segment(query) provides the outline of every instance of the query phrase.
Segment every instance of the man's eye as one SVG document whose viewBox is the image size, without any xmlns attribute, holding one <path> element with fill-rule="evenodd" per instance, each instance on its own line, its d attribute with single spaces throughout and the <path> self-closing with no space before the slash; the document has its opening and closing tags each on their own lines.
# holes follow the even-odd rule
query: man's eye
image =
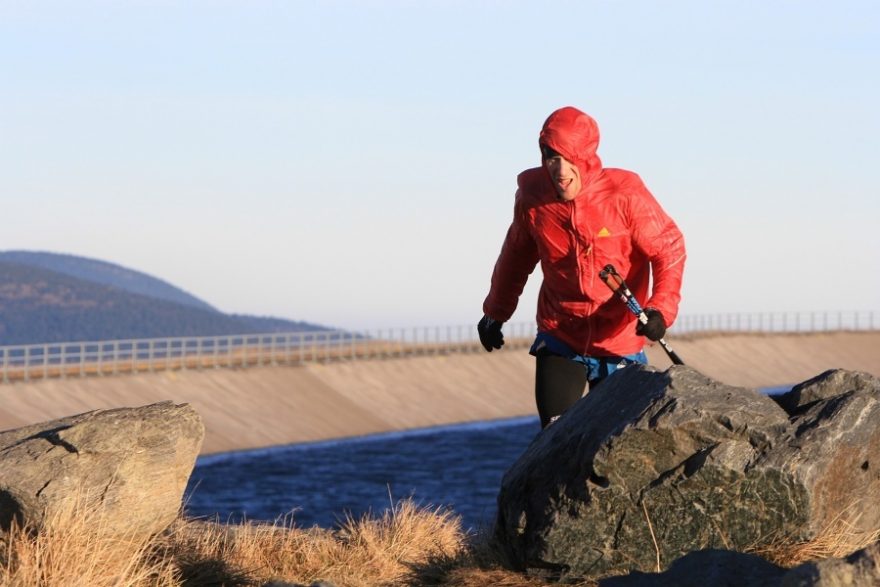
<svg viewBox="0 0 880 587">
<path fill-rule="evenodd" d="M 559 153 L 547 146 L 542 144 L 541 149 L 542 157 L 545 159 L 549 159 L 562 156 Z"/>
</svg>

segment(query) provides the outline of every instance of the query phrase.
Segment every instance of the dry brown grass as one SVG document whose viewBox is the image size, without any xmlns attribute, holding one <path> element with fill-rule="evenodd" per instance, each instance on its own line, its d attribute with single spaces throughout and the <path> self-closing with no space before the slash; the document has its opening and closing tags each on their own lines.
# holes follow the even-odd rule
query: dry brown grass
<svg viewBox="0 0 880 587">
<path fill-rule="evenodd" d="M 102 516 L 86 505 L 87 500 L 83 498 L 64 508 L 60 508 L 49 516 L 40 528 L 14 523 L 7 533 L 0 533 L 0 585 L 7 587 L 76 587 L 80 586 L 99 587 L 169 587 L 178 585 L 176 570 L 169 561 L 154 558 L 151 553 L 151 539 L 120 530 L 106 516 Z"/>
<path fill-rule="evenodd" d="M 785 536 L 772 537 L 768 540 L 762 541 L 762 545 L 745 549 L 750 553 L 755 554 L 781 567 L 790 568 L 806 562 L 847 556 L 880 540 L 880 529 L 869 531 L 861 530 L 856 526 L 859 516 L 859 507 L 866 505 L 858 502 L 840 512 L 811 540 L 800 540 Z M 873 507 L 870 503 L 867 507 Z"/>
<path fill-rule="evenodd" d="M 297 528 L 289 517 L 272 524 L 228 524 L 180 519 L 161 536 L 139 537 L 121 531 L 94 507 L 76 505 L 53 514 L 41 528 L 13 526 L 7 533 L 0 533 L 0 587 L 192 587 L 209 586 L 246 587 L 269 585 L 273 581 L 306 584 L 325 579 L 338 587 L 414 587 L 418 586 L 479 587 L 543 587 L 550 583 L 503 568 L 503 558 L 486 534 L 470 535 L 462 531 L 460 519 L 445 510 L 420 508 L 406 499 L 378 517 L 346 518 L 337 530 Z M 845 556 L 880 539 L 880 532 L 857 531 L 854 507 L 836 517 L 813 541 L 775 539 L 748 550 L 778 565 L 790 568 L 806 561 Z M 586 581 L 581 587 L 595 586 L 596 582 Z"/>
<path fill-rule="evenodd" d="M 163 535 L 147 537 L 122 534 L 95 506 L 77 506 L 55 514 L 43 527 L 13 527 L 8 533 L 0 533 L 0 587 L 192 587 L 209 586 L 246 587 L 267 585 L 274 581 L 306 584 L 325 579 L 338 587 L 397 587 L 426 585 L 468 587 L 539 587 L 548 583 L 501 568 L 500 558 L 484 536 L 469 535 L 462 530 L 460 519 L 446 510 L 417 507 L 411 500 L 404 500 L 380 516 L 344 519 L 337 530 L 297 528 L 288 517 L 273 524 L 225 524 L 181 518 Z"/>
<path fill-rule="evenodd" d="M 488 532 L 484 530 L 476 535 L 470 536 L 466 545 L 460 549 L 455 557 L 445 557 L 435 558 L 422 565 L 414 566 L 403 585 L 410 586 L 467 587 L 543 587 L 558 586 L 558 582 L 548 582 L 540 578 L 509 570 L 504 565 L 505 555 L 497 550 Z M 569 579 L 565 584 L 577 587 L 595 587 L 596 581 L 575 582 Z"/>
<path fill-rule="evenodd" d="M 160 546 L 164 557 L 175 560 L 187 584 L 261 585 L 273 579 L 308 584 L 318 580 L 329 580 L 339 587 L 373 587 L 381 585 L 405 585 L 414 568 L 430 564 L 434 560 L 456 559 L 468 540 L 458 518 L 446 511 L 421 509 L 409 501 L 402 501 L 379 517 L 347 518 L 336 532 L 318 528 L 300 529 L 283 519 L 272 525 L 247 523 L 238 525 L 227 525 L 181 520 Z"/>
</svg>

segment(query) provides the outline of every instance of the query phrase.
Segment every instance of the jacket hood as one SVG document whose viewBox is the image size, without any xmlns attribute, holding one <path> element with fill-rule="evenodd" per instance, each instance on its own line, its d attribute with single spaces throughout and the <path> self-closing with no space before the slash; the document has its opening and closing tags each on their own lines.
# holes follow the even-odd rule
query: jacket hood
<svg viewBox="0 0 880 587">
<path fill-rule="evenodd" d="M 545 144 L 579 167 L 588 176 L 601 171 L 601 161 L 597 154 L 599 139 L 599 130 L 596 121 L 585 113 L 571 106 L 567 106 L 554 111 L 545 121 L 539 136 L 539 144 Z"/>
</svg>

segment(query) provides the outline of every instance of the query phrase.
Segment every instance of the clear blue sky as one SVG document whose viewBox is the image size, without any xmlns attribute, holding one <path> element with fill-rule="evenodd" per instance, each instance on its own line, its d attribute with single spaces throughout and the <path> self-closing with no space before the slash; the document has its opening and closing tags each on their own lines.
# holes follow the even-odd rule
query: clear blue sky
<svg viewBox="0 0 880 587">
<path fill-rule="evenodd" d="M 880 310 L 880 4 L 874 1 L 484 1 L 164 1 L 0 2 L 0 176 L 2 183 L 0 249 L 45 250 L 104 259 L 163 278 L 225 311 L 277 316 L 351 328 L 474 323 L 479 317 L 492 268 L 511 216 L 516 173 L 539 162 L 535 138 L 546 115 L 559 106 L 574 105 L 595 116 L 604 135 L 599 152 L 605 165 L 635 170 L 685 232 L 689 253 L 681 313 L 789 310 Z M 514 320 L 532 320 L 540 275 L 535 273 Z"/>
</svg>

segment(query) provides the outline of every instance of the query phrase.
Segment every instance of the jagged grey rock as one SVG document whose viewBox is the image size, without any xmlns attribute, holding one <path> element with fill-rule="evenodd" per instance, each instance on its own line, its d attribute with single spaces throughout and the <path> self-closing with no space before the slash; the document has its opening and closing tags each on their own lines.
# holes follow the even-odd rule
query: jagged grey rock
<svg viewBox="0 0 880 587">
<path fill-rule="evenodd" d="M 810 540 L 836 524 L 849 529 L 857 541 L 880 525 L 874 504 L 880 493 L 880 385 L 875 377 L 832 370 L 800 386 L 797 397 L 780 398 L 793 412 L 788 414 L 776 401 L 754 390 L 723 385 L 686 366 L 675 366 L 662 373 L 651 367 L 629 367 L 614 375 L 582 399 L 536 439 L 503 478 L 494 536 L 514 568 L 549 575 L 595 578 L 614 573 L 655 570 L 659 556 L 662 569 L 689 552 L 705 549 L 744 551 L 779 539 Z"/>
<path fill-rule="evenodd" d="M 851 534 L 856 542 L 861 542 L 880 528 L 880 508 L 876 507 L 880 491 L 880 379 L 867 373 L 839 370 L 831 370 L 796 386 L 787 394 L 777 399 L 791 417 L 790 426 L 778 440 L 776 448 L 768 453 L 760 465 L 788 476 L 808 491 L 810 508 L 806 530 L 809 537 L 815 536 L 825 530 L 839 530 Z"/>
<path fill-rule="evenodd" d="M 154 533 L 165 529 L 178 515 L 183 494 L 204 437 L 204 426 L 198 413 L 190 406 L 163 402 L 141 407 L 94 411 L 0 433 L 0 527 L 7 529 L 13 519 L 40 527 L 52 516 L 69 508 L 78 500 L 85 505 L 100 505 L 102 513 L 113 521 L 113 527 L 121 532 Z"/>
<path fill-rule="evenodd" d="M 790 391 L 781 395 L 771 396 L 786 412 L 793 415 L 803 411 L 819 401 L 833 398 L 842 394 L 877 390 L 878 379 L 872 375 L 867 373 L 838 369 L 828 371 L 792 387 Z"/>
</svg>

